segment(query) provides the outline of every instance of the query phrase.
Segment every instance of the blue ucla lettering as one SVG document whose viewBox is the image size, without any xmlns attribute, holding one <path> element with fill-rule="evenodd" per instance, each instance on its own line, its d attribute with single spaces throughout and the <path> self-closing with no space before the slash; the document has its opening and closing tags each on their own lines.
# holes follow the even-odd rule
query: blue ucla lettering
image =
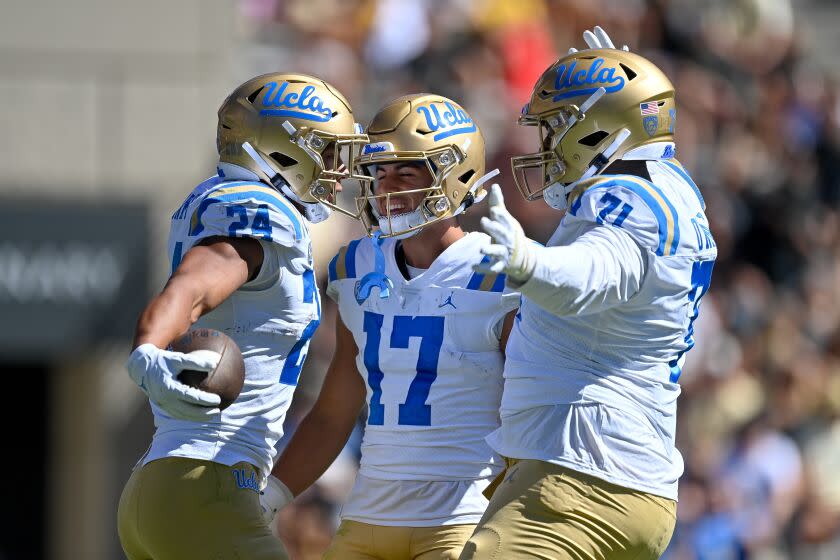
<svg viewBox="0 0 840 560">
<path fill-rule="evenodd" d="M 447 125 L 441 121 L 440 115 L 438 110 L 434 104 L 430 104 L 428 108 L 423 106 L 417 108 L 417 112 L 422 114 L 425 118 L 427 125 L 432 132 L 437 131 L 442 127 L 446 127 Z"/>
<path fill-rule="evenodd" d="M 476 131 L 476 127 L 471 118 L 461 109 L 456 109 L 454 105 L 450 102 L 444 102 L 445 110 L 442 115 L 435 103 L 431 103 L 427 106 L 421 106 L 417 108 L 417 112 L 423 115 L 430 131 L 435 132 L 441 130 L 432 139 L 437 140 L 454 135 L 467 133 Z"/>
<path fill-rule="evenodd" d="M 263 99 L 263 105 L 268 106 L 272 105 L 276 106 L 280 106 L 280 100 L 288 86 L 288 82 L 283 82 L 276 94 L 273 93 L 277 87 L 277 82 L 269 82 L 265 87 L 267 91 Z M 271 100 L 272 94 L 274 94 L 274 100 Z"/>
<path fill-rule="evenodd" d="M 716 245 L 707 222 L 702 214 L 698 213 L 695 217 L 690 220 L 694 228 L 697 240 L 697 244 L 699 251 L 716 247 Z"/>
<path fill-rule="evenodd" d="M 556 68 L 555 88 L 559 93 L 553 97 L 553 101 L 593 93 L 600 87 L 604 87 L 607 93 L 615 92 L 623 88 L 625 81 L 623 77 L 615 75 L 615 67 L 603 67 L 605 63 L 604 58 L 598 58 L 590 65 L 589 69 L 577 69 L 577 60 L 573 60 L 570 65 L 562 64 Z"/>
<path fill-rule="evenodd" d="M 472 122 L 463 110 L 457 109 L 449 102 L 444 103 L 448 110 L 442 114 L 444 118 L 445 118 L 449 125 L 453 126 L 457 124 L 463 124 Z"/>
<path fill-rule="evenodd" d="M 443 117 L 445 118 L 447 123 L 451 126 L 456 124 L 456 112 L 454 108 L 448 101 L 445 105 L 448 110 L 443 113 Z"/>
<path fill-rule="evenodd" d="M 255 474 L 253 471 L 250 476 L 246 478 L 246 471 L 243 469 L 238 469 L 233 471 L 233 473 L 237 487 L 243 489 L 249 489 L 258 492 L 260 491 L 258 483 L 257 483 Z"/>
<path fill-rule="evenodd" d="M 369 144 L 364 146 L 363 150 L 363 154 L 368 154 L 386 151 L 386 146 L 382 144 Z"/>
<path fill-rule="evenodd" d="M 285 109 L 264 109 L 260 111 L 260 115 L 281 116 L 288 116 L 323 122 L 329 121 L 332 117 L 332 110 L 325 106 L 323 101 L 318 95 L 313 95 L 315 87 L 307 84 L 300 93 L 294 92 L 285 93 L 290 83 L 284 81 L 278 88 L 276 81 L 265 85 L 266 91 L 263 101 L 263 107 L 276 107 Z"/>
</svg>

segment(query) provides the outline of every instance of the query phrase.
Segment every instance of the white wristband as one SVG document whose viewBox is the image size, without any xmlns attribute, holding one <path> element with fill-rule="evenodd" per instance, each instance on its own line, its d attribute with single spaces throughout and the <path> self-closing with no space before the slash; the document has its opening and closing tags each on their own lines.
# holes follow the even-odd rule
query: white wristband
<svg viewBox="0 0 840 560">
<path fill-rule="evenodd" d="M 294 500 L 294 496 L 290 489 L 280 480 L 273 476 L 269 475 L 266 480 L 266 484 L 260 496 L 260 502 L 263 509 L 263 516 L 267 524 L 270 524 L 277 512 L 285 507 Z"/>
</svg>

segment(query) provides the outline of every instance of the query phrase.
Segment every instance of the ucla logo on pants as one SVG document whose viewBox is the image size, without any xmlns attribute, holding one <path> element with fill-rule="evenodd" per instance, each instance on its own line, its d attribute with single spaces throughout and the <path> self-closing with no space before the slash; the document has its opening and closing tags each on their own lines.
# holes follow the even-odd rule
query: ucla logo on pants
<svg viewBox="0 0 840 560">
<path fill-rule="evenodd" d="M 315 94 L 315 87 L 307 84 L 301 92 L 287 92 L 289 82 L 283 82 L 279 85 L 275 82 L 270 82 L 265 85 L 265 94 L 263 98 L 263 107 L 275 107 L 260 110 L 260 115 L 273 116 L 286 116 L 321 122 L 328 122 L 332 117 L 333 111 L 325 105 L 323 100 Z"/>
<path fill-rule="evenodd" d="M 237 488 L 251 490 L 258 493 L 260 492 L 259 484 L 256 479 L 256 473 L 251 470 L 250 476 L 248 476 L 246 469 L 234 469 L 233 474 Z"/>
<path fill-rule="evenodd" d="M 594 93 L 600 87 L 604 87 L 607 93 L 612 93 L 621 90 L 625 83 L 625 78 L 615 75 L 616 67 L 603 67 L 605 62 L 603 58 L 598 58 L 593 61 L 588 69 L 577 69 L 578 59 L 573 60 L 567 67 L 566 63 L 558 65 L 556 70 L 555 89 L 558 93 L 554 95 L 553 101 Z"/>
<path fill-rule="evenodd" d="M 424 116 L 427 126 L 432 132 L 436 132 L 433 138 L 436 141 L 454 135 L 468 133 L 476 131 L 476 126 L 463 109 L 457 108 L 450 102 L 433 102 L 426 105 L 417 107 L 417 112 Z"/>
</svg>

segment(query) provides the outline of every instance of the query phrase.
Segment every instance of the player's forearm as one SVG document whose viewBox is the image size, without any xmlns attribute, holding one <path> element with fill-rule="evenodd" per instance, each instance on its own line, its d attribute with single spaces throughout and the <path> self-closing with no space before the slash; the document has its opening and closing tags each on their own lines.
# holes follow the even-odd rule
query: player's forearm
<svg viewBox="0 0 840 560">
<path fill-rule="evenodd" d="M 151 343 L 160 348 L 164 348 L 179 335 L 185 332 L 205 311 L 201 297 L 192 290 L 183 281 L 173 278 L 159 295 L 152 299 L 141 315 L 136 326 L 132 349 L 146 343 Z"/>
<path fill-rule="evenodd" d="M 548 311 L 557 315 L 580 315 L 599 312 L 629 300 L 639 289 L 645 273 L 645 257 L 639 246 L 627 235 L 608 226 L 603 226 L 587 232 L 569 246 L 538 248 L 537 261 L 532 277 L 518 288 L 522 294 Z"/>
<path fill-rule="evenodd" d="M 272 474 L 283 482 L 289 489 L 296 496 L 313 484 L 327 469 L 341 452 L 355 424 L 357 413 L 348 412 L 337 419 L 335 412 L 320 413 L 316 407 L 307 415 L 299 426 L 291 440 L 275 464 Z"/>
<path fill-rule="evenodd" d="M 189 251 L 161 293 L 152 300 L 141 315 L 135 331 L 134 347 L 150 342 L 161 349 L 185 331 L 203 315 L 214 309 L 246 282 L 251 274 L 259 271 L 263 261 L 263 247 L 254 239 L 222 239 L 210 238 L 207 245 L 199 245 Z"/>
</svg>

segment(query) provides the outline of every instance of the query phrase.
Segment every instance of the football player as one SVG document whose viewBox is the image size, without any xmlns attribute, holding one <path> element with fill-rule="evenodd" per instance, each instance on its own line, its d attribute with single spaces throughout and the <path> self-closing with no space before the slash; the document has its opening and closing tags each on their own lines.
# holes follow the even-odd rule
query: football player
<svg viewBox="0 0 840 560">
<path fill-rule="evenodd" d="M 373 178 L 364 201 L 371 217 L 365 224 L 377 233 L 344 246 L 330 263 L 327 293 L 338 303 L 337 347 L 318 400 L 278 460 L 270 487 L 283 487 L 273 509 L 283 506 L 283 494 L 298 494 L 314 482 L 341 451 L 364 404 L 368 405 L 360 471 L 350 496 L 342 511 L 342 523 L 325 558 L 345 560 L 456 559 L 488 503 L 482 492 L 503 466 L 483 438 L 498 426 L 498 409 L 502 384 L 503 350 L 519 295 L 504 288 L 504 274 L 472 272 L 491 240 L 484 232 L 464 233 L 455 218 L 486 195 L 483 183 L 498 172 L 485 174 L 484 140 L 474 120 L 454 101 L 437 95 L 419 94 L 398 98 L 379 111 L 366 131 L 371 139 L 357 162 Z"/>
<path fill-rule="evenodd" d="M 323 221 L 337 205 L 338 181 L 349 175 L 342 165 L 367 142 L 358 132 L 348 101 L 330 85 L 312 76 L 278 73 L 259 76 L 239 86 L 223 103 L 218 113 L 217 147 L 219 154 L 218 173 L 193 189 L 172 216 L 169 246 L 172 274 L 162 292 L 151 300 L 138 321 L 133 350 L 126 366 L 131 377 L 149 397 L 157 429 L 152 442 L 123 491 L 119 507 L 119 535 L 128 560 L 180 560 L 198 558 L 265 560 L 287 558 L 282 546 L 266 526 L 259 499 L 260 490 L 272 466 L 277 442 L 312 336 L 319 323 L 321 307 L 314 274 L 308 223 Z M 220 355 L 205 350 L 186 354 L 166 350 L 168 344 L 193 325 L 222 330 L 238 344 L 245 361 L 245 385 L 234 403 L 221 412 L 219 396 L 182 385 L 176 377 L 184 369 L 211 371 Z"/>
<path fill-rule="evenodd" d="M 523 302 L 508 344 L 500 428 L 488 436 L 489 444 L 510 462 L 477 529 L 464 549 L 461 559 L 519 558 L 640 560 L 658 558 L 668 544 L 674 527 L 678 479 L 684 467 L 674 443 L 676 403 L 684 354 L 694 346 L 693 328 L 702 296 L 707 291 L 717 250 L 704 213 L 704 200 L 690 176 L 675 159 L 673 134 L 676 115 L 673 86 L 663 72 L 645 58 L 615 47 L 600 27 L 584 35 L 591 50 L 572 51 L 545 70 L 518 122 L 538 129 L 542 151 L 511 159 L 517 185 L 528 199 L 541 198 L 565 215 L 545 248 L 528 241 L 516 220 L 506 211 L 501 193 L 495 186 L 490 195 L 490 216 L 481 222 L 495 242 L 483 249 L 491 260 L 476 267 L 482 273 L 507 273 L 507 284 L 521 291 Z"/>
</svg>

